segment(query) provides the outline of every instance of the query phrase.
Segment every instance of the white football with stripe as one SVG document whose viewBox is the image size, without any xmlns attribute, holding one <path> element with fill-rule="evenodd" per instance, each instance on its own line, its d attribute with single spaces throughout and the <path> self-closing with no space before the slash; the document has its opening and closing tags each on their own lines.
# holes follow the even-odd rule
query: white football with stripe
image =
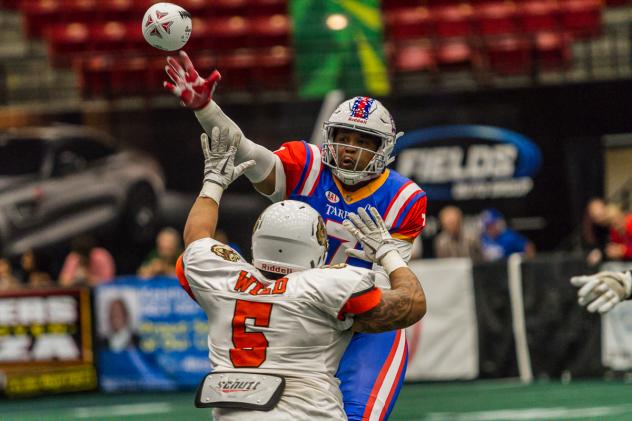
<svg viewBox="0 0 632 421">
<path fill-rule="evenodd" d="M 167 51 L 173 51 L 181 49 L 189 40 L 192 30 L 192 22 L 190 13 L 183 8 L 175 4 L 169 3 L 156 3 L 147 10 L 143 18 L 142 25 L 142 32 L 145 39 L 149 44 L 156 48 Z"/>
</svg>

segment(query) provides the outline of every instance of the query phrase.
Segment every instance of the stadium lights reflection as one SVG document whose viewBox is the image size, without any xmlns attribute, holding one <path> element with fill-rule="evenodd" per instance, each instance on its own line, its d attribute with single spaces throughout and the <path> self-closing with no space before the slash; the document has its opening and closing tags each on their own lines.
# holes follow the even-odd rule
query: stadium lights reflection
<svg viewBox="0 0 632 421">
<path fill-rule="evenodd" d="M 339 31 L 345 29 L 348 25 L 348 19 L 345 15 L 341 14 L 330 14 L 326 19 L 326 24 L 329 29 L 335 31 Z"/>
</svg>

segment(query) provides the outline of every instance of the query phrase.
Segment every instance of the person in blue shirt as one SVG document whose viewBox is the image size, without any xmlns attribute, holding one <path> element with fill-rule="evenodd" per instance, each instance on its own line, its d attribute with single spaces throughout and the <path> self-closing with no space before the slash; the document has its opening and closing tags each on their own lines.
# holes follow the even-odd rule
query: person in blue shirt
<svg viewBox="0 0 632 421">
<path fill-rule="evenodd" d="M 482 212 L 481 219 L 483 230 L 481 237 L 481 243 L 484 259 L 488 261 L 493 261 L 505 258 L 514 253 L 525 253 L 527 257 L 533 257 L 535 254 L 535 247 L 528 239 L 514 230 L 507 227 L 504 216 L 497 209 L 491 208 Z"/>
</svg>

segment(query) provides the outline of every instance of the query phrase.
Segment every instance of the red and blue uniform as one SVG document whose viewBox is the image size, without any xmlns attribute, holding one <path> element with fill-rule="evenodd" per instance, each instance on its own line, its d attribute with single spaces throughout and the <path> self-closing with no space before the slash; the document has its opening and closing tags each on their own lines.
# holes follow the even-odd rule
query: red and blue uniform
<svg viewBox="0 0 632 421">
<path fill-rule="evenodd" d="M 412 242 L 424 228 L 427 198 L 425 192 L 413 182 L 394 171 L 387 169 L 381 175 L 355 191 L 348 191 L 334 176 L 330 169 L 321 163 L 321 151 L 317 146 L 301 141 L 284 143 L 275 153 L 282 162 L 286 179 L 285 198 L 305 202 L 318 211 L 325 221 L 329 242 L 327 263 L 332 264 L 344 262 L 357 266 L 370 268 L 372 263 L 359 259 L 349 258 L 343 251 L 348 248 L 362 249 L 355 238 L 343 228 L 342 223 L 350 211 L 356 213 L 359 208 L 373 206 L 378 210 L 394 238 Z M 359 333 L 355 334 L 341 361 L 337 375 L 341 382 L 346 414 L 350 420 L 383 420 L 388 418 L 403 382 L 407 361 L 407 348 L 404 330 L 374 334 Z"/>
</svg>

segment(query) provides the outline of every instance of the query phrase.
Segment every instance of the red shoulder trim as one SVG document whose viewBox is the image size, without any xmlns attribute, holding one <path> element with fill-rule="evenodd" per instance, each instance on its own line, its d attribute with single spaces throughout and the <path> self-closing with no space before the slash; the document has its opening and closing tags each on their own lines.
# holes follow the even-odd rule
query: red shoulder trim
<svg viewBox="0 0 632 421">
<path fill-rule="evenodd" d="M 344 320 L 346 314 L 354 314 L 356 315 L 364 313 L 373 309 L 380 303 L 382 293 L 380 289 L 376 287 L 373 287 L 365 291 L 352 295 L 342 307 L 338 315 L 338 320 Z"/>
<path fill-rule="evenodd" d="M 181 286 L 185 291 L 193 300 L 197 302 L 197 301 L 185 276 L 184 266 L 182 256 L 181 254 L 176 263 L 176 274 L 179 282 Z"/>
</svg>

